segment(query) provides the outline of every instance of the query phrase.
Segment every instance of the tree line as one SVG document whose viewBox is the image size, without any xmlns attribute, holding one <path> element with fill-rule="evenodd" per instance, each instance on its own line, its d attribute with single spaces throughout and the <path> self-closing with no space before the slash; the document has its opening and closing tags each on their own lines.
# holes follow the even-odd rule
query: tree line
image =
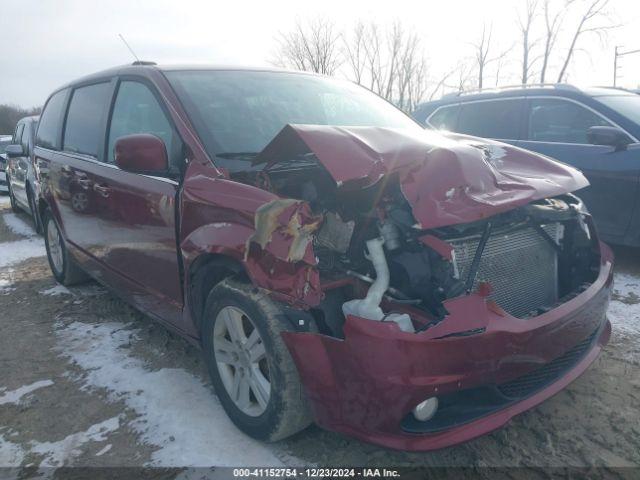
<svg viewBox="0 0 640 480">
<path fill-rule="evenodd" d="M 0 105 L 0 135 L 8 135 L 13 134 L 16 125 L 19 120 L 24 117 L 39 114 L 41 110 L 41 107 L 26 109 L 12 105 Z"/>
<path fill-rule="evenodd" d="M 446 93 L 501 84 L 506 64 L 520 63 L 520 83 L 566 82 L 569 68 L 585 37 L 591 36 L 604 37 L 608 31 L 619 26 L 613 20 L 610 0 L 519 0 L 513 16 L 519 34 L 517 40 L 505 46 L 496 42 L 495 27 L 490 23 L 481 24 L 475 40 L 468 42 L 468 57 L 457 60 L 447 71 L 436 72 L 431 69 L 427 50 L 417 31 L 405 28 L 398 20 L 385 27 L 373 22 L 358 22 L 346 29 L 339 29 L 333 21 L 327 18 L 298 20 L 292 30 L 278 33 L 276 54 L 273 63 L 279 66 L 329 75 L 340 75 L 368 88 L 406 111 L 412 111 L 418 103 Z"/>
</svg>

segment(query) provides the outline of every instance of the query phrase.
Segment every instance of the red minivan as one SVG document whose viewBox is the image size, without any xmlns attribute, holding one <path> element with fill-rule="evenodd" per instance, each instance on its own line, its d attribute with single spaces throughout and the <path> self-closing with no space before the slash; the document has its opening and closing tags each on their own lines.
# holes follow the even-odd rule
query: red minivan
<svg viewBox="0 0 640 480">
<path fill-rule="evenodd" d="M 51 271 L 65 286 L 92 277 L 119 296 L 202 348 L 216 392 L 228 415 L 241 430 L 258 439 L 273 441 L 292 435 L 315 421 L 318 425 L 393 449 L 428 450 L 460 443 L 500 427 L 515 415 L 554 395 L 588 368 L 610 337 L 610 325 L 605 315 L 612 287 L 612 253 L 597 237 L 590 215 L 574 192 L 589 184 L 578 170 L 519 148 L 472 137 L 425 132 L 417 122 L 366 89 L 344 81 L 306 73 L 237 68 L 161 67 L 143 61 L 83 78 L 55 91 L 46 103 L 36 136 L 35 163 L 42 190 L 39 202 Z"/>
</svg>

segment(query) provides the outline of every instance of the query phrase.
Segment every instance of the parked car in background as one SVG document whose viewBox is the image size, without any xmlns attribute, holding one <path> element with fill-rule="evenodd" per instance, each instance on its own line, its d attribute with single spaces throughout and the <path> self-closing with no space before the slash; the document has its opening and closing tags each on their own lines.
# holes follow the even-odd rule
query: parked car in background
<svg viewBox="0 0 640 480">
<path fill-rule="evenodd" d="M 7 158 L 5 152 L 6 146 L 10 144 L 12 137 L 9 135 L 0 135 L 0 193 L 4 193 L 8 192 L 8 187 L 6 179 L 6 174 Z"/>
<path fill-rule="evenodd" d="M 413 114 L 418 121 L 429 128 L 447 130 L 482 137 L 496 139 L 543 154 L 579 168 L 590 182 L 590 186 L 577 192 L 593 216 L 602 238 L 612 243 L 640 247 L 640 121 L 640 97 L 628 91 L 608 88 L 589 88 L 581 89 L 568 85 L 551 85 L 509 88 L 447 96 L 439 100 L 420 105 Z"/>
<path fill-rule="evenodd" d="M 613 258 L 609 248 L 599 241 L 590 216 L 572 193 L 588 184 L 577 169 L 499 142 L 426 131 L 415 121 L 368 90 L 346 81 L 302 72 L 195 67 L 163 67 L 140 63 L 101 72 L 61 87 L 50 96 L 40 118 L 34 154 L 42 191 L 40 202 L 48 260 L 55 279 L 66 285 L 93 277 L 127 301 L 201 347 L 219 400 L 232 421 L 248 435 L 271 442 L 295 434 L 311 422 L 374 443 L 402 450 L 433 450 L 462 442 L 502 427 L 514 416 L 552 396 L 587 369 L 608 341 L 611 327 L 605 315 L 611 293 Z M 73 206 L 77 189 L 87 192 L 87 208 Z"/>
<path fill-rule="evenodd" d="M 6 154 L 8 158 L 6 173 L 12 207 L 14 211 L 24 211 L 31 215 L 36 231 L 41 232 L 41 221 L 37 206 L 39 195 L 39 184 L 35 174 L 32 154 L 34 145 L 34 140 L 39 118 L 38 116 L 29 116 L 18 121 L 11 143 L 6 148 Z"/>
</svg>

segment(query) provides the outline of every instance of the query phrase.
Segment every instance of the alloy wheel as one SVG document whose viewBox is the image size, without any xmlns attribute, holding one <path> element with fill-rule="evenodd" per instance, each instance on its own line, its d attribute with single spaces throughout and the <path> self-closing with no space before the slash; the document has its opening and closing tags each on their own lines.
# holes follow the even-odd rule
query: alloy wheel
<svg viewBox="0 0 640 480">
<path fill-rule="evenodd" d="M 213 338 L 213 347 L 218 371 L 223 384 L 229 396 L 239 410 L 252 417 L 257 417 L 266 411 L 271 395 L 271 385 L 269 373 L 269 368 L 264 343 L 256 326 L 247 314 L 242 310 L 234 306 L 226 306 L 219 311 L 214 325 Z"/>
<path fill-rule="evenodd" d="M 72 207 L 75 211 L 80 212 L 84 212 L 87 208 L 89 201 L 88 195 L 83 192 L 77 192 L 72 195 L 71 200 Z"/>
</svg>

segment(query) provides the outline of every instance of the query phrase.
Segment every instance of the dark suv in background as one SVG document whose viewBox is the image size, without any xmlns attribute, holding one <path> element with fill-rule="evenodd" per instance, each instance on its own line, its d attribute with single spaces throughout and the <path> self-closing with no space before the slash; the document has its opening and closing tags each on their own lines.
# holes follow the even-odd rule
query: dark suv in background
<svg viewBox="0 0 640 480">
<path fill-rule="evenodd" d="M 625 90 L 606 88 L 579 89 L 569 85 L 518 87 L 450 95 L 438 100 L 420 105 L 412 115 L 427 128 L 439 129 L 499 140 L 552 157 L 580 169 L 589 180 L 590 186 L 578 192 L 593 216 L 602 238 L 612 243 L 634 246 L 640 246 L 640 116 L 640 96 Z"/>
</svg>

